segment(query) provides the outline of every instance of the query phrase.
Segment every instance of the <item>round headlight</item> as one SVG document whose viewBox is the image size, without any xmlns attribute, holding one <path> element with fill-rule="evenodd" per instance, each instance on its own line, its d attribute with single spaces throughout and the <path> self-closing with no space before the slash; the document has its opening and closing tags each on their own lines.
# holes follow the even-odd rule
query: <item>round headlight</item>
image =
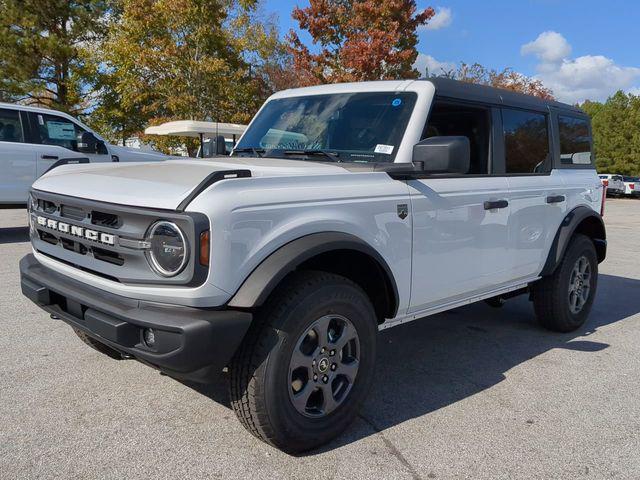
<svg viewBox="0 0 640 480">
<path fill-rule="evenodd" d="M 181 272 L 188 262 L 188 246 L 184 235 L 177 225 L 171 222 L 165 221 L 159 221 L 152 225 L 147 236 L 147 241 L 151 244 L 148 253 L 149 263 L 155 272 L 164 277 L 171 277 L 176 275 Z"/>
</svg>

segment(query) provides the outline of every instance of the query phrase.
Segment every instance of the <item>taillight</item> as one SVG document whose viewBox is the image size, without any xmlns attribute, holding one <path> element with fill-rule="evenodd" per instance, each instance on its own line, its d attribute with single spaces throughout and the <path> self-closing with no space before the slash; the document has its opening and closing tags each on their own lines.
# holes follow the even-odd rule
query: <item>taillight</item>
<svg viewBox="0 0 640 480">
<path fill-rule="evenodd" d="M 609 182 L 608 179 L 604 179 L 603 178 L 602 183 L 605 187 L 608 187 Z"/>
<path fill-rule="evenodd" d="M 605 206 L 606 196 L 607 186 L 605 185 L 604 184 L 603 189 L 601 205 L 601 209 L 600 213 L 602 217 L 604 216 Z"/>
<path fill-rule="evenodd" d="M 199 261 L 200 265 L 205 266 L 209 266 L 210 244 L 210 231 L 205 231 L 201 233 L 200 238 L 199 257 Z"/>
<path fill-rule="evenodd" d="M 635 188 L 635 184 L 633 183 L 632 182 L 629 186 L 631 190 L 634 190 Z"/>
</svg>

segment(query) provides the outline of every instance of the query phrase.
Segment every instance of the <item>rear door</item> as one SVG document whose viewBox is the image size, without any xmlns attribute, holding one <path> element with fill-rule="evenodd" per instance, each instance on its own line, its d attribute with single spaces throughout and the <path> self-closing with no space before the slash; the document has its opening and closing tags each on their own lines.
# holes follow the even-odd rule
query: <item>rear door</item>
<svg viewBox="0 0 640 480">
<path fill-rule="evenodd" d="M 553 162 L 550 112 L 503 107 L 501 111 L 504 152 L 504 171 L 509 187 L 508 197 L 510 210 L 509 223 L 509 261 L 511 265 L 510 280 L 514 281 L 534 276 L 541 271 L 556 233 L 566 213 L 566 198 L 565 185 L 560 173 L 552 169 Z"/>
<path fill-rule="evenodd" d="M 494 145 L 492 131 L 494 109 L 488 106 L 436 99 L 422 138 L 445 136 L 465 136 L 469 138 L 471 149 L 471 166 L 466 175 L 434 175 L 427 178 L 409 181 L 414 229 L 411 300 L 410 312 L 422 310 L 477 293 L 487 291 L 504 282 L 508 268 L 505 259 L 508 246 L 508 229 L 509 208 L 506 204 L 508 185 L 505 177 L 490 175 Z"/>
<path fill-rule="evenodd" d="M 15 203 L 26 203 L 29 189 L 36 178 L 36 155 L 32 148 L 24 142 L 25 138 L 25 129 L 23 125 L 23 114 L 19 110 L 9 109 L 0 109 L 0 203 L 8 204 Z"/>
</svg>

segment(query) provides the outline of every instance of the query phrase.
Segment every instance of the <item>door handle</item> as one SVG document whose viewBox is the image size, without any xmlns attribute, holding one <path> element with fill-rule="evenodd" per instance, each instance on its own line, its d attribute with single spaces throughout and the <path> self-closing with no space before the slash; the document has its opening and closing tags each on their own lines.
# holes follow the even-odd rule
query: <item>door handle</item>
<svg viewBox="0 0 640 480">
<path fill-rule="evenodd" d="M 556 203 L 560 203 L 565 201 L 565 196 L 563 195 L 552 195 L 546 197 L 546 203 L 551 204 Z"/>
<path fill-rule="evenodd" d="M 508 201 L 506 200 L 497 200 L 495 201 L 485 201 L 484 204 L 484 210 L 500 209 L 508 207 Z"/>
<path fill-rule="evenodd" d="M 54 155 L 46 155 L 42 154 L 41 157 L 42 159 L 51 160 L 58 160 L 59 157 Z"/>
</svg>

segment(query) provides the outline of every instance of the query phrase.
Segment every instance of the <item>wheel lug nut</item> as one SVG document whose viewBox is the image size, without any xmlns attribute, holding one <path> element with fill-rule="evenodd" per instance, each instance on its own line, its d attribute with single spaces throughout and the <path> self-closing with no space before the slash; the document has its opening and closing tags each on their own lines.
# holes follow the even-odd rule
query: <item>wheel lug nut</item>
<svg viewBox="0 0 640 480">
<path fill-rule="evenodd" d="M 320 353 L 324 353 L 325 352 L 325 348 L 323 347 L 322 346 Z"/>
<path fill-rule="evenodd" d="M 318 378 L 317 374 L 314 374 L 313 376 L 313 380 L 316 381 L 318 380 Z"/>
<path fill-rule="evenodd" d="M 335 363 L 331 365 L 331 370 L 334 371 L 336 370 L 337 366 Z"/>
<path fill-rule="evenodd" d="M 328 376 L 324 375 L 322 381 L 326 384 L 328 381 Z"/>
<path fill-rule="evenodd" d="M 315 358 L 312 362 L 312 366 L 315 366 L 316 365 L 316 361 Z"/>
<path fill-rule="evenodd" d="M 331 350 L 330 352 L 330 356 L 334 356 L 336 352 L 335 350 Z"/>
</svg>

